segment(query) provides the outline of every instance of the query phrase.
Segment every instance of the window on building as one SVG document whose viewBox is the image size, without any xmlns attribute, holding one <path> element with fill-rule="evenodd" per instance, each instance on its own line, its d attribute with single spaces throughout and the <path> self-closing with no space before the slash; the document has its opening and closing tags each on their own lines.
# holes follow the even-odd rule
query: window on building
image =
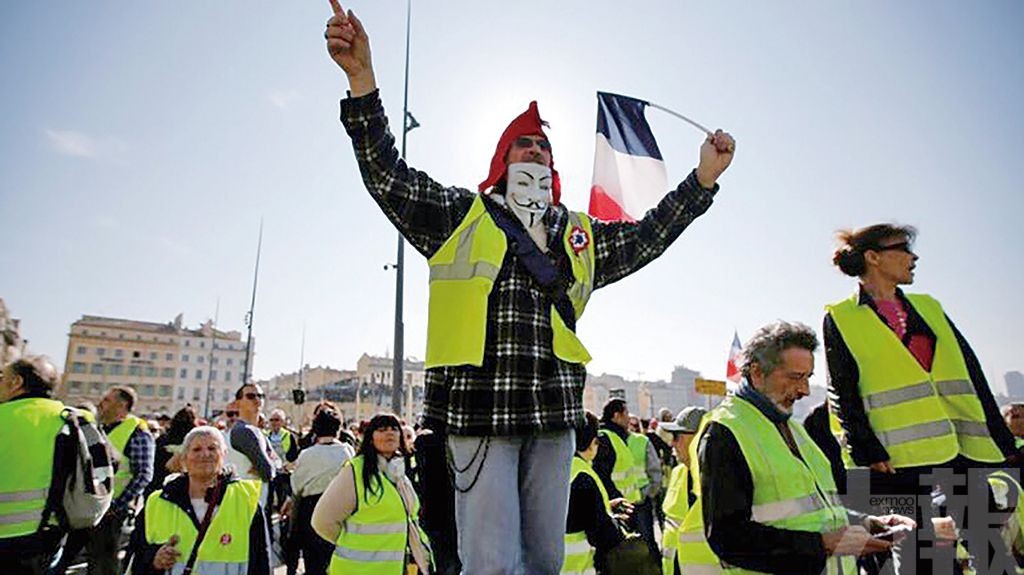
<svg viewBox="0 0 1024 575">
<path fill-rule="evenodd" d="M 229 401 L 230 395 L 229 397 L 230 391 L 226 388 L 222 390 L 222 401 L 226 401 L 225 402 Z"/>
<path fill-rule="evenodd" d="M 78 356 L 86 353 L 87 349 L 85 346 L 78 346 L 76 351 L 77 351 Z"/>
<path fill-rule="evenodd" d="M 128 367 L 128 374 L 131 376 L 138 376 L 141 374 L 141 370 L 140 366 L 134 365 L 132 365 Z"/>
<path fill-rule="evenodd" d="M 103 364 L 91 364 L 90 367 L 89 373 L 93 375 L 102 375 L 104 372 L 104 368 Z"/>
<path fill-rule="evenodd" d="M 231 378 L 232 374 L 229 370 L 228 372 L 225 372 L 225 376 L 224 381 L 231 381 Z"/>
<path fill-rule="evenodd" d="M 147 366 L 145 369 L 145 375 L 148 377 L 155 377 L 157 374 L 157 368 L 153 366 Z"/>
<path fill-rule="evenodd" d="M 74 362 L 71 369 L 72 373 L 86 373 L 86 364 L 81 362 Z"/>
<path fill-rule="evenodd" d="M 90 332 L 86 329 L 83 329 L 82 332 L 83 335 L 88 335 L 89 333 Z"/>
<path fill-rule="evenodd" d="M 123 333 L 119 333 L 118 335 L 118 339 L 124 339 L 124 335 Z"/>
<path fill-rule="evenodd" d="M 158 392 L 160 397 L 170 397 L 172 393 L 172 387 L 168 385 L 161 385 Z"/>
<path fill-rule="evenodd" d="M 203 376 L 203 371 L 201 370 L 196 370 L 195 373 L 195 379 L 197 380 L 201 380 Z"/>
<path fill-rule="evenodd" d="M 200 347 L 204 349 L 205 349 L 205 341 L 200 341 Z"/>
<path fill-rule="evenodd" d="M 118 364 L 114 364 L 109 366 L 109 375 L 123 375 L 124 369 L 123 365 Z"/>
<path fill-rule="evenodd" d="M 190 341 L 186 340 L 184 343 L 185 347 L 189 347 L 190 345 Z"/>
<path fill-rule="evenodd" d="M 101 331 L 100 334 L 101 337 L 105 337 L 107 334 L 105 331 Z"/>
<path fill-rule="evenodd" d="M 123 356 L 123 349 L 115 349 L 114 352 L 114 356 L 118 358 L 124 357 Z"/>
<path fill-rule="evenodd" d="M 180 400 L 184 400 L 185 391 L 185 387 L 180 387 L 178 388 L 177 399 Z"/>
<path fill-rule="evenodd" d="M 227 358 L 226 360 L 226 364 L 230 366 L 231 365 L 233 365 L 233 358 Z"/>
<path fill-rule="evenodd" d="M 150 352 L 149 357 L 150 360 L 156 360 L 158 356 L 159 355 L 155 352 Z"/>
<path fill-rule="evenodd" d="M 141 340 L 141 335 L 136 335 L 135 339 L 137 340 Z"/>
<path fill-rule="evenodd" d="M 90 394 L 94 395 L 98 395 L 102 392 L 103 388 L 101 382 L 92 382 L 90 385 Z"/>
<path fill-rule="evenodd" d="M 165 360 L 168 361 L 173 361 L 174 357 L 174 354 L 172 353 L 167 353 L 165 356 Z"/>
<path fill-rule="evenodd" d="M 216 381 L 217 379 L 217 371 L 211 369 L 210 374 L 210 378 L 212 381 Z"/>
<path fill-rule="evenodd" d="M 69 391 L 72 393 L 77 394 L 81 393 L 83 385 L 81 381 L 71 381 L 69 384 Z"/>
<path fill-rule="evenodd" d="M 155 392 L 155 386 L 151 385 L 142 385 L 141 388 L 141 395 L 144 397 L 152 397 Z"/>
<path fill-rule="evenodd" d="M 187 377 L 187 368 L 181 368 L 179 374 L 179 378 L 182 379 L 186 379 Z"/>
<path fill-rule="evenodd" d="M 200 363 L 204 363 L 205 361 L 205 357 L 201 355 L 197 356 L 197 362 Z"/>
<path fill-rule="evenodd" d="M 174 370 L 175 369 L 167 367 L 169 368 L 162 368 L 161 373 L 161 377 L 164 378 L 173 378 L 174 376 Z"/>
<path fill-rule="evenodd" d="M 183 354 L 182 357 L 182 362 L 186 362 L 186 363 L 190 361 L 190 356 L 187 354 Z"/>
<path fill-rule="evenodd" d="M 96 350 L 96 354 L 101 357 L 105 355 L 106 349 L 104 348 L 97 348 Z"/>
<path fill-rule="evenodd" d="M 193 391 L 192 398 L 194 401 L 198 401 L 200 398 L 200 388 L 198 387 L 192 387 Z"/>
<path fill-rule="evenodd" d="M 212 357 L 211 359 L 211 363 L 214 364 L 219 364 L 219 358 L 217 357 Z"/>
</svg>

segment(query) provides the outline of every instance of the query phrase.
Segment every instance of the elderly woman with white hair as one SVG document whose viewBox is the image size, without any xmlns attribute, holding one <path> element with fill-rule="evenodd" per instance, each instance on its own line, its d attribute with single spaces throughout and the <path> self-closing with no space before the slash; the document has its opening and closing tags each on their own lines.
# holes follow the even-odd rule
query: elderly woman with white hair
<svg viewBox="0 0 1024 575">
<path fill-rule="evenodd" d="M 132 541 L 134 554 L 132 573 L 139 575 L 198 573 L 217 573 L 245 575 L 270 575 L 271 567 L 268 551 L 270 545 L 264 512 L 259 503 L 260 487 L 258 482 L 239 479 L 225 469 L 227 446 L 221 431 L 207 425 L 193 428 L 185 437 L 182 444 L 182 460 L 184 472 L 150 495 L 142 512 L 138 517 Z"/>
</svg>

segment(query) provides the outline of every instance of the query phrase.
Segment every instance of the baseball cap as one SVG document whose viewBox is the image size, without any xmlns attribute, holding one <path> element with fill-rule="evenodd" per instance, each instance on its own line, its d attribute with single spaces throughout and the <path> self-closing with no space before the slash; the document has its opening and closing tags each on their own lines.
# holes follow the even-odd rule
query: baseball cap
<svg viewBox="0 0 1024 575">
<path fill-rule="evenodd" d="M 681 410 L 673 422 L 661 422 L 660 429 L 671 432 L 696 433 L 700 425 L 702 419 L 707 413 L 706 409 L 696 406 L 690 406 Z"/>
</svg>

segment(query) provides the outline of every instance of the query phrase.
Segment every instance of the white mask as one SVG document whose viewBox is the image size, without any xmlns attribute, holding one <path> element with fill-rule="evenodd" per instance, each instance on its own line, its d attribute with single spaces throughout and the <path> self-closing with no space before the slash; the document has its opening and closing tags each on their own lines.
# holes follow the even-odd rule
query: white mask
<svg viewBox="0 0 1024 575">
<path fill-rule="evenodd" d="M 509 208 L 523 224 L 525 228 L 529 230 L 542 226 L 542 218 L 551 203 L 552 195 L 552 173 L 549 167 L 534 163 L 515 163 L 509 165 L 507 169 L 507 189 L 505 200 Z"/>
</svg>

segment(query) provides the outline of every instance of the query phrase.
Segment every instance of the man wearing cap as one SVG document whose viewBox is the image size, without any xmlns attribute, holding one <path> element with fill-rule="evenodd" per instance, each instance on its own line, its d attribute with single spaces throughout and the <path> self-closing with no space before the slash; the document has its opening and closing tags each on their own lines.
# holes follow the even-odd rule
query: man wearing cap
<svg viewBox="0 0 1024 575">
<path fill-rule="evenodd" d="M 589 354 L 574 329 L 592 291 L 629 275 L 659 256 L 711 203 L 718 188 L 716 181 L 732 160 L 734 142 L 728 134 L 718 132 L 702 144 L 699 167 L 639 222 L 600 223 L 560 205 L 560 180 L 536 101 L 509 125 L 499 138 L 487 176 L 474 193 L 463 188 L 444 186 L 400 161 L 375 83 L 367 35 L 359 20 L 331 0 L 334 11 L 325 31 L 328 52 L 347 75 L 350 96 L 341 102 L 341 119 L 351 139 L 366 188 L 388 218 L 430 264 L 425 418 L 446 425 L 453 462 L 459 550 L 466 573 L 558 573 L 562 564 L 571 459 L 574 451 L 573 427 L 583 423 L 582 394 Z"/>
<path fill-rule="evenodd" d="M 690 406 L 679 412 L 674 421 L 661 423 L 660 428 L 671 434 L 671 442 L 678 464 L 673 468 L 662 507 L 665 517 L 665 525 L 662 538 L 662 575 L 676 575 L 680 573 L 678 554 L 679 544 L 679 534 L 685 518 L 696 498 L 693 492 L 689 478 L 689 448 L 707 410 L 697 406 Z"/>
</svg>

